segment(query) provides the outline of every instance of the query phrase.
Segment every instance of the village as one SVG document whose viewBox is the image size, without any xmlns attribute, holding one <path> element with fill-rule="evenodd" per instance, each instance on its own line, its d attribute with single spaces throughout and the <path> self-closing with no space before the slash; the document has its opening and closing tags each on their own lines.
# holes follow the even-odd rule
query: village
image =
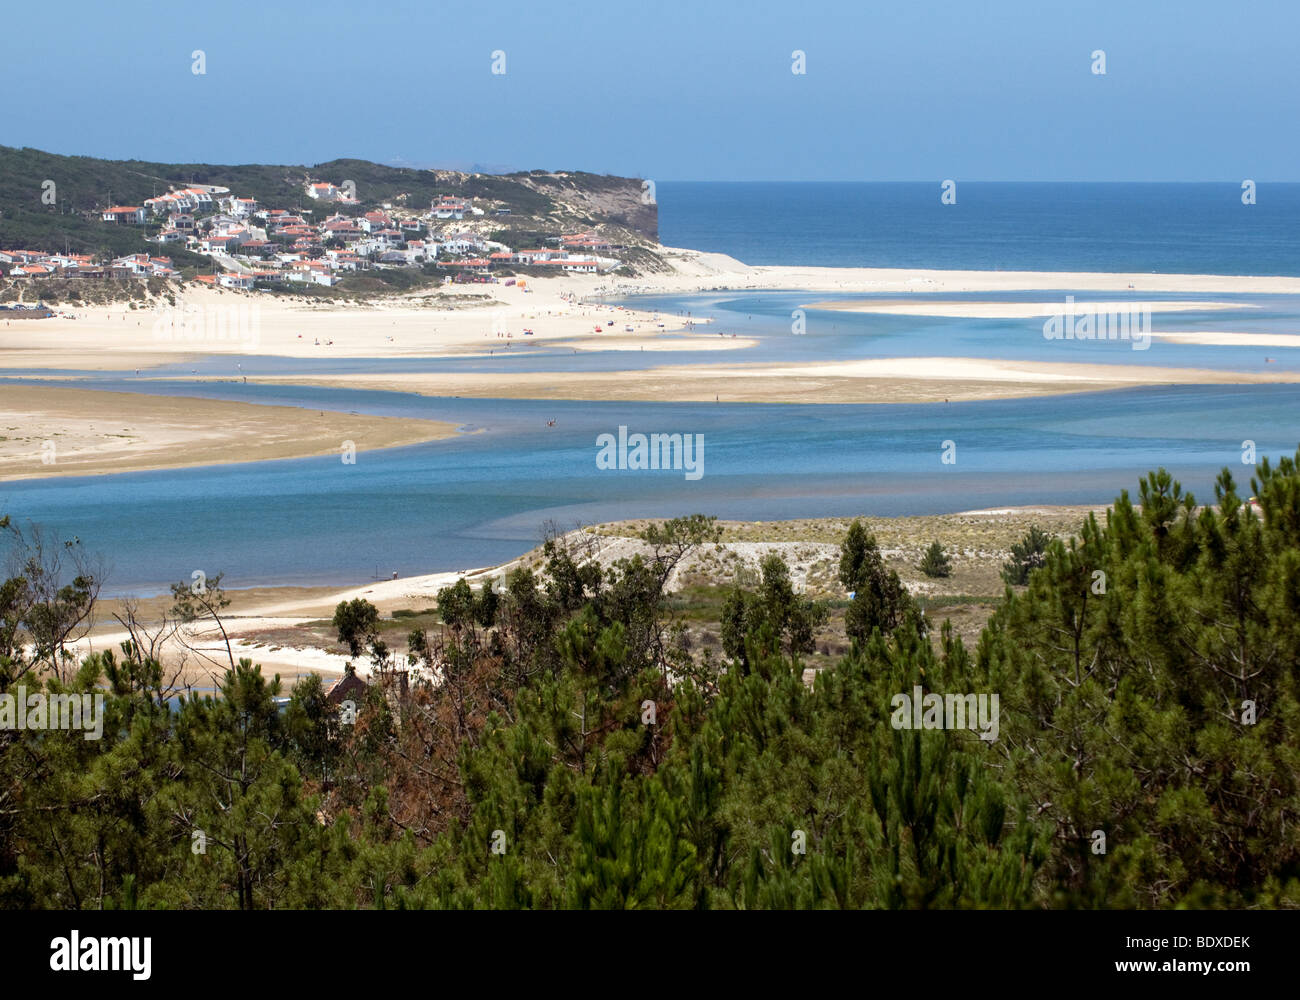
<svg viewBox="0 0 1300 1000">
<path fill-rule="evenodd" d="M 331 287 L 357 272 L 420 267 L 442 274 L 444 283 L 495 281 L 494 271 L 513 275 L 518 268 L 540 267 L 558 273 L 603 273 L 621 265 L 617 257 L 604 255 L 618 248 L 591 231 L 550 236 L 545 247 L 516 250 L 484 235 L 482 222 L 509 215 L 508 207 L 475 207 L 472 199 L 440 194 L 422 214 L 395 210 L 389 201 L 361 212 L 351 183 L 307 182 L 304 197 L 321 205 L 320 209 L 272 208 L 219 187 L 199 186 L 175 189 L 137 205 L 115 205 L 102 210 L 101 221 L 112 225 L 148 227 L 159 251 L 136 253 L 108 260 L 86 253 L 0 250 L 0 265 L 9 277 L 102 279 L 159 278 L 183 281 L 187 276 L 167 252 L 173 248 L 209 258 L 210 273 L 189 274 L 192 282 L 242 291 Z M 318 223 L 308 217 L 327 215 Z"/>
</svg>

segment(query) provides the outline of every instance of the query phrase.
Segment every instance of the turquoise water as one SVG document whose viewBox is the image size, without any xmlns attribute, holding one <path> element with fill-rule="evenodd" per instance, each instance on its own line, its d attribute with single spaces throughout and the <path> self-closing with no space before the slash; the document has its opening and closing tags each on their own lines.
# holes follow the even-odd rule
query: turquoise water
<svg viewBox="0 0 1300 1000">
<path fill-rule="evenodd" d="M 1249 372 L 1300 371 L 1300 347 L 1249 347 L 1184 344 L 1154 337 L 1144 351 L 1122 341 L 1048 341 L 1043 334 L 1044 317 L 989 319 L 870 314 L 807 308 L 811 304 L 841 300 L 900 300 L 900 295 L 827 295 L 800 291 L 714 292 L 689 296 L 638 296 L 624 300 L 630 305 L 671 313 L 684 307 L 695 316 L 712 317 L 711 329 L 759 338 L 759 345 L 734 356 L 746 362 L 804 362 L 881 357 L 949 356 L 1051 362 L 1198 368 Z M 1152 302 L 1150 329 L 1155 332 L 1211 332 L 1300 334 L 1300 303 L 1295 296 L 1152 294 L 1123 291 L 1101 293 L 1064 289 L 1058 292 L 926 295 L 924 301 L 997 302 L 1033 302 L 1064 309 L 1067 295 L 1073 297 L 1080 311 L 1089 303 Z M 1161 301 L 1206 302 L 1205 310 L 1160 312 Z M 806 334 L 796 337 L 791 331 L 793 312 L 803 309 Z M 1220 308 L 1221 303 L 1245 308 Z M 575 368 L 581 360 L 570 358 Z"/>
<path fill-rule="evenodd" d="M 1300 386 L 1181 387 L 1070 395 L 1044 399 L 894 406 L 599 403 L 432 399 L 403 394 L 244 385 L 198 387 L 179 384 L 161 387 L 172 392 L 451 420 L 475 432 L 428 444 L 359 455 L 354 467 L 332 457 L 86 478 L 0 483 L 0 509 L 65 536 L 75 534 L 106 559 L 109 592 L 151 593 L 198 570 L 225 573 L 228 586 L 356 582 L 372 577 L 469 568 L 509 559 L 537 543 L 544 520 L 561 524 L 697 512 L 751 520 L 814 516 L 924 514 L 1021 504 L 1107 502 L 1153 467 L 1164 466 L 1205 498 L 1220 467 L 1241 469 L 1241 442 L 1254 439 L 1260 454 L 1292 454 L 1300 438 Z M 689 482 L 682 471 L 601 471 L 596 468 L 596 437 L 624 425 L 634 432 L 704 434 L 704 476 Z M 941 464 L 941 447 L 947 439 L 956 442 L 957 464 Z"/>
</svg>

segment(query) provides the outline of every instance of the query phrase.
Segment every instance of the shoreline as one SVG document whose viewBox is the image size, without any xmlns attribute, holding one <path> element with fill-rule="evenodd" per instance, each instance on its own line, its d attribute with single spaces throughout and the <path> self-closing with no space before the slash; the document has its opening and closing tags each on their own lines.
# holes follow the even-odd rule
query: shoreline
<svg viewBox="0 0 1300 1000">
<path fill-rule="evenodd" d="M 233 464 L 334 454 L 342 458 L 347 441 L 358 452 L 404 446 L 455 436 L 455 424 L 412 418 L 379 416 L 212 399 L 80 388 L 6 384 L 0 396 L 0 482 L 7 482 Z"/>
<path fill-rule="evenodd" d="M 1146 302 L 1141 293 L 1300 295 L 1300 278 L 1103 272 L 1022 272 L 748 265 L 721 254 L 660 247 L 674 271 L 626 278 L 592 275 L 535 278 L 525 289 L 501 284 L 456 286 L 455 301 L 441 299 L 437 290 L 361 303 L 306 303 L 286 297 L 186 287 L 175 307 L 149 308 L 62 306 L 76 315 L 0 326 L 0 368 L 24 370 L 72 369 L 122 371 L 188 363 L 197 357 L 260 356 L 283 358 L 452 358 L 517 353 L 533 345 L 576 351 L 742 351 L 754 342 L 704 316 L 672 315 L 623 300 L 643 296 L 774 290 L 808 293 L 807 308 L 903 315 L 1032 318 L 1056 312 L 1055 303 L 924 301 L 924 294 L 1023 292 L 1124 292 L 1129 300 L 1113 304 L 1129 308 L 1149 305 L 1157 312 L 1249 310 L 1252 304 L 1225 302 Z M 169 326 L 182 308 L 229 318 L 230 337 L 205 336 L 203 330 Z M 824 301 L 816 295 L 906 294 L 907 300 Z"/>
<path fill-rule="evenodd" d="M 1264 349 L 1300 346 L 1300 334 L 1232 332 L 1230 318 L 1256 306 L 1239 302 L 1149 301 L 1143 293 L 1300 295 L 1300 277 L 1132 274 L 1103 272 L 983 272 L 912 269 L 749 266 L 722 254 L 660 247 L 674 271 L 628 279 L 574 275 L 532 279 L 528 285 L 468 285 L 366 303 L 307 303 L 257 294 L 186 288 L 174 307 L 72 307 L 74 316 L 0 325 L 0 367 L 25 373 L 0 376 L 4 389 L 0 449 L 0 481 L 205 466 L 336 453 L 347 439 L 367 448 L 397 447 L 450 436 L 455 426 L 397 417 L 361 417 L 320 410 L 314 424 L 306 409 L 153 394 L 149 383 L 164 379 L 206 384 L 245 379 L 263 386 L 295 385 L 415 393 L 429 397 L 607 402 L 906 404 L 1018 399 L 1149 386 L 1297 384 L 1300 371 L 1239 371 L 1100 362 L 1064 350 L 1060 362 L 921 356 L 758 362 L 745 360 L 758 341 L 705 314 L 660 312 L 637 304 L 634 297 L 777 288 L 806 293 L 810 308 L 915 315 L 1038 317 L 1060 308 L 1052 303 L 927 301 L 928 292 L 1122 291 L 1137 304 L 1171 312 L 1224 310 L 1224 330 L 1187 330 L 1183 323 L 1151 337 L 1168 342 Z M 534 347 L 551 352 L 681 352 L 688 363 L 575 371 L 362 372 L 349 360 L 511 358 L 527 368 Z M 139 391 L 113 392 L 88 386 L 23 387 L 14 380 L 72 381 L 76 369 L 137 374 Z M 169 323 L 181 306 L 252 324 L 194 328 L 195 337 Z M 278 372 L 254 374 L 233 361 L 242 355 L 277 359 Z M 333 373 L 296 374 L 293 359 L 330 360 Z M 888 293 L 901 299 L 819 301 L 827 292 L 843 295 Z M 202 356 L 209 371 L 159 373 L 157 366 L 180 368 Z M 208 329 L 240 330 L 243 339 L 203 338 Z M 53 441 L 58 460 L 42 463 L 40 448 Z M 19 402 L 46 393 L 40 405 Z"/>
<path fill-rule="evenodd" d="M 341 675 L 346 663 L 353 662 L 362 677 L 370 673 L 365 656 L 354 658 L 341 651 L 329 621 L 338 602 L 361 598 L 372 602 L 391 625 L 394 610 L 432 613 L 437 591 L 463 578 L 476 590 L 489 580 L 500 580 L 515 567 L 539 568 L 540 550 L 535 544 L 514 558 L 497 565 L 457 571 L 442 571 L 346 586 L 330 585 L 261 586 L 226 591 L 231 603 L 223 615 L 236 658 L 248 656 L 268 674 L 279 673 L 286 688 L 297 678 L 312 672 L 328 678 Z M 995 564 L 1031 522 L 1055 531 L 1074 532 L 1091 512 L 1101 514 L 1109 505 L 1036 505 L 974 509 L 947 514 L 863 517 L 878 538 L 886 558 L 906 575 L 910 589 L 921 596 L 941 596 L 944 589 L 968 595 L 974 585 L 989 602 L 1001 597 L 1001 584 L 960 572 L 945 584 L 927 581 L 914 571 L 917 551 L 933 537 L 943 537 L 959 565 Z M 737 559 L 754 562 L 768 551 L 779 551 L 793 562 L 802 583 L 835 588 L 833 581 L 809 578 L 813 563 L 839 544 L 853 517 L 823 517 L 754 522 L 721 519 L 722 545 Z M 648 521 L 638 518 L 589 526 L 598 541 L 596 558 L 604 563 L 629 555 L 641 544 L 634 536 Z M 101 619 L 102 623 L 76 645 L 79 653 L 113 648 L 128 636 L 115 621 Z M 191 659 L 187 668 L 189 681 L 219 672 L 226 648 L 213 637 L 198 643 L 215 666 Z M 146 620 L 161 613 L 171 600 L 165 594 L 139 600 L 138 607 Z M 697 568 L 672 579 L 684 584 L 694 571 L 715 572 L 706 553 Z M 108 597 L 103 603 L 116 608 L 123 597 Z M 166 656 L 178 657 L 181 648 L 173 642 Z"/>
</svg>

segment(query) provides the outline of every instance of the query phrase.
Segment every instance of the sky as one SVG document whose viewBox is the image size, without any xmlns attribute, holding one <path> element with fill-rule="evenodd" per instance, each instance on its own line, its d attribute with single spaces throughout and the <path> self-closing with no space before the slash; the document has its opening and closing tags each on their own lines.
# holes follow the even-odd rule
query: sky
<svg viewBox="0 0 1300 1000">
<path fill-rule="evenodd" d="M 568 169 L 673 180 L 739 180 L 1300 181 L 1300 4 L 1295 0 L 954 0 L 950 2 L 847 0 L 694 0 L 449 3 L 266 2 L 159 3 L 71 0 L 59 5 L 7 3 L 0 17 L 0 144 L 111 158 L 179 162 L 312 164 L 346 156 L 399 165 L 495 170 Z M 1092 72 L 1096 50 L 1105 52 L 1105 75 Z M 795 50 L 804 53 L 804 73 L 793 73 Z"/>
</svg>

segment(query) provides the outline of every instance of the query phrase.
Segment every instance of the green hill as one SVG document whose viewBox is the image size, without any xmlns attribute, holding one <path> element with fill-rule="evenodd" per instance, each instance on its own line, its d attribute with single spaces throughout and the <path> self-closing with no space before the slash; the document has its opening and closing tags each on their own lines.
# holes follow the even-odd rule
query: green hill
<svg viewBox="0 0 1300 1000">
<path fill-rule="evenodd" d="M 158 248 L 143 238 L 157 227 L 131 227 L 102 223 L 98 213 L 113 204 L 137 205 L 174 187 L 197 184 L 227 187 L 238 196 L 254 198 L 264 206 L 320 212 L 327 209 L 304 194 L 307 181 L 353 182 L 361 208 L 387 203 L 422 213 L 439 194 L 469 197 L 486 210 L 509 209 L 509 216 L 493 217 L 497 231 L 525 233 L 597 228 L 613 239 L 638 244 L 657 242 L 657 208 L 640 202 L 640 180 L 585 173 L 536 171 L 497 175 L 391 167 L 362 160 L 342 159 L 314 165 L 260 165 L 171 164 L 62 155 L 31 149 L 0 146 L 0 249 L 70 250 L 118 255 Z M 183 264 L 202 264 L 202 258 L 168 249 Z M 54 181 L 54 204 L 42 202 L 48 181 Z"/>
</svg>

